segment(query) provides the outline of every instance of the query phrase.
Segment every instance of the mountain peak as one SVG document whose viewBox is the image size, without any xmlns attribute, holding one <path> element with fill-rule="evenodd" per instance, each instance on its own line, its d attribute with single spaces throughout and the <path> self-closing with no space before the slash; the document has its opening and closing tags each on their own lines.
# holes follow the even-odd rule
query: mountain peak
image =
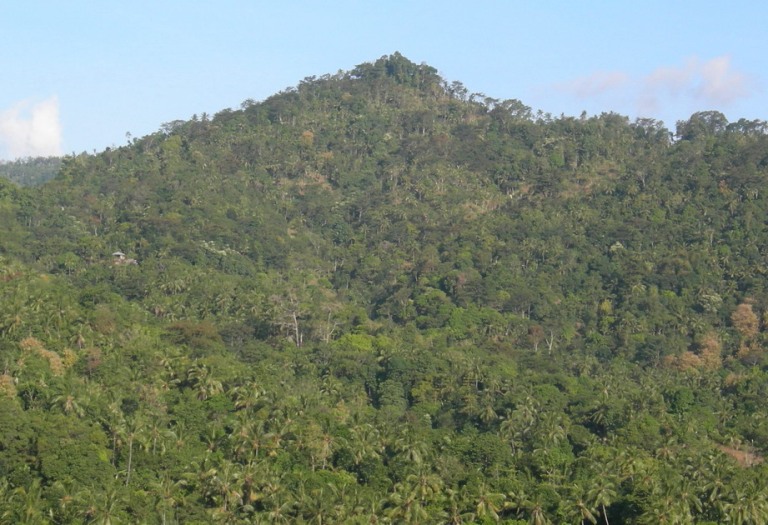
<svg viewBox="0 0 768 525">
<path fill-rule="evenodd" d="M 392 78 L 399 84 L 421 87 L 427 84 L 438 83 L 442 80 L 438 74 L 436 69 L 424 63 L 416 64 L 396 51 L 390 55 L 385 55 L 372 63 L 364 63 L 359 65 L 350 73 L 351 77 L 369 80 L 384 78 Z"/>
</svg>

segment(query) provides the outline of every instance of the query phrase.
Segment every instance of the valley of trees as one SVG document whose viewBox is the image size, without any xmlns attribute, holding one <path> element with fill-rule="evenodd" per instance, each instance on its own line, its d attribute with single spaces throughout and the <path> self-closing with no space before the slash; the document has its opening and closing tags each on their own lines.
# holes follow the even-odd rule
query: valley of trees
<svg viewBox="0 0 768 525">
<path fill-rule="evenodd" d="M 537 113 L 517 100 L 497 100 L 441 78 L 434 68 L 393 54 L 343 73 L 310 78 L 263 101 L 245 101 L 240 108 L 166 124 L 157 132 L 104 152 L 64 157 L 55 179 L 28 188 L 0 179 L 0 522 L 23 524 L 387 523 L 452 524 L 760 524 L 768 522 L 768 315 L 768 124 L 758 120 L 729 121 L 717 111 L 698 112 L 671 131 L 652 119 L 632 122 L 619 114 L 573 117 Z M 139 264 L 125 264 L 112 253 L 121 251 Z"/>
</svg>

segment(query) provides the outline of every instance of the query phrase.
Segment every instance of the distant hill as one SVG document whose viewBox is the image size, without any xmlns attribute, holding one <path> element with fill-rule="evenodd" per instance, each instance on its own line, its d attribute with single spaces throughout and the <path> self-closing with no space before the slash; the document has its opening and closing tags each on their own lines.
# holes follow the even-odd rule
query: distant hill
<svg viewBox="0 0 768 525">
<path fill-rule="evenodd" d="M 61 157 L 36 157 L 34 158 L 21 159 L 14 161 L 0 161 L 0 176 L 18 184 L 24 186 L 37 186 L 55 177 L 61 165 Z"/>
</svg>

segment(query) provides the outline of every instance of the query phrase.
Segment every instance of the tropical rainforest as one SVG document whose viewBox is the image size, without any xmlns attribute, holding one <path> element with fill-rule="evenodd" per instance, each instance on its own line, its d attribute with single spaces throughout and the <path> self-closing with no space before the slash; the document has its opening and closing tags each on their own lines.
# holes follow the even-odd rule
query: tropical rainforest
<svg viewBox="0 0 768 525">
<path fill-rule="evenodd" d="M 346 71 L 305 80 L 262 101 L 246 100 L 241 107 L 165 124 L 156 132 L 102 152 L 16 163 L 25 185 L 0 179 L 0 523 L 26 524 L 388 523 L 397 524 L 768 524 L 768 517 L 768 292 L 768 123 L 758 120 L 729 121 L 718 111 L 697 112 L 670 131 L 660 122 L 614 114 L 552 117 L 514 100 L 493 100 L 396 53 Z M 35 186 L 36 176 L 55 164 L 56 178 Z"/>
</svg>

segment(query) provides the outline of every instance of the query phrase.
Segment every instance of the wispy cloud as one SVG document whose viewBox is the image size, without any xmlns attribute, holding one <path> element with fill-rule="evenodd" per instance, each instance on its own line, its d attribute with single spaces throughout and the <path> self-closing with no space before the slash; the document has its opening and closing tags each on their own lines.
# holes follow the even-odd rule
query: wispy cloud
<svg viewBox="0 0 768 525">
<path fill-rule="evenodd" d="M 660 67 L 643 79 L 638 105 L 641 110 L 652 111 L 657 110 L 663 97 L 688 98 L 698 104 L 709 106 L 726 106 L 739 99 L 752 95 L 752 84 L 748 76 L 734 69 L 730 56 L 725 55 L 706 61 L 701 61 L 694 57 L 688 59 L 685 64 L 677 67 Z"/>
<path fill-rule="evenodd" d="M 62 150 L 62 130 L 60 122 L 58 98 L 54 96 L 45 100 L 37 102 L 26 100 L 18 102 L 8 109 L 0 112 L 0 153 L 4 157 L 13 158 L 41 156 L 60 155 Z"/>
<path fill-rule="evenodd" d="M 697 95 L 704 100 L 715 103 L 728 104 L 735 100 L 749 96 L 753 89 L 752 83 L 746 75 L 733 69 L 731 65 L 731 61 L 729 56 L 715 58 L 702 64 L 700 70 L 701 82 L 697 90 Z"/>
<path fill-rule="evenodd" d="M 629 75 L 622 72 L 597 72 L 590 75 L 572 80 L 573 81 L 557 86 L 560 90 L 571 93 L 580 98 L 590 98 L 623 88 L 629 80 Z"/>
<path fill-rule="evenodd" d="M 593 99 L 608 96 L 619 96 L 625 100 L 631 100 L 641 114 L 653 114 L 658 112 L 662 106 L 673 100 L 686 101 L 695 106 L 708 108 L 713 107 L 721 108 L 741 99 L 750 97 L 754 92 L 754 83 L 749 76 L 735 69 L 729 54 L 703 61 L 695 57 L 689 57 L 680 65 L 660 67 L 643 76 L 633 76 L 621 71 L 595 73 L 557 86 L 558 90 L 568 93 L 580 99 Z"/>
</svg>

